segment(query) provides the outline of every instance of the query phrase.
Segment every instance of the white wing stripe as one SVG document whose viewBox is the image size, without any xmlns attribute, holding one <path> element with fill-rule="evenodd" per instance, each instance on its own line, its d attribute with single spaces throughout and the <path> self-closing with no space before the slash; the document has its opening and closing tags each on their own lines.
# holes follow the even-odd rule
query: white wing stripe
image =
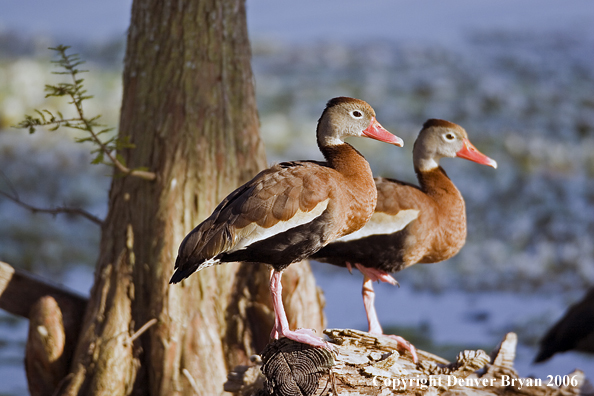
<svg viewBox="0 0 594 396">
<path fill-rule="evenodd" d="M 402 210 L 395 215 L 391 215 L 379 212 L 375 212 L 369 222 L 361 229 L 338 239 L 337 242 L 345 242 L 359 239 L 374 235 L 378 235 L 391 234 L 404 229 L 407 225 L 418 217 L 419 211 L 420 210 L 411 209 L 407 210 Z"/>
<path fill-rule="evenodd" d="M 329 198 L 321 202 L 310 211 L 309 212 L 305 212 L 298 210 L 292 218 L 286 221 L 280 221 L 272 227 L 267 228 L 261 227 L 256 224 L 255 223 L 246 227 L 242 233 L 244 235 L 233 248 L 228 251 L 230 252 L 237 251 L 257 242 L 299 226 L 310 222 L 321 215 L 326 209 L 329 202 Z"/>
</svg>

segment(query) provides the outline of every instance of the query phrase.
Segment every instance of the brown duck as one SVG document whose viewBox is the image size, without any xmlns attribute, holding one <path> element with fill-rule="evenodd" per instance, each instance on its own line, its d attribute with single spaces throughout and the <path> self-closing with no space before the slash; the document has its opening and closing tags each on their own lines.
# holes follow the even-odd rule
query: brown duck
<svg viewBox="0 0 594 396">
<path fill-rule="evenodd" d="M 374 306 L 375 297 L 372 282 L 379 281 L 397 284 L 396 280 L 388 274 L 399 271 L 416 263 L 435 263 L 452 257 L 463 247 L 466 237 L 466 221 L 465 204 L 462 196 L 439 163 L 442 157 L 459 157 L 496 168 L 496 162 L 478 151 L 469 141 L 466 131 L 456 124 L 441 119 L 429 119 L 423 126 L 413 147 L 413 162 L 420 186 L 385 178 L 375 178 L 378 196 L 375 212 L 367 225 L 358 231 L 334 241 L 311 256 L 315 260 L 347 267 L 350 271 L 352 262 L 364 275 L 362 294 L 369 324 L 369 333 L 383 334 Z M 409 350 L 417 362 L 415 348 L 399 336 L 389 336 L 396 339 L 404 349 Z"/>
<path fill-rule="evenodd" d="M 270 286 L 275 317 L 275 324 L 270 337 L 284 336 L 296 341 L 326 348 L 327 344 L 308 329 L 290 330 L 282 301 L 281 278 L 283 268 L 308 257 L 330 242 L 357 230 L 365 225 L 372 215 L 375 207 L 377 194 L 369 164 L 359 152 L 343 140 L 349 136 L 366 137 L 401 146 L 402 140 L 386 131 L 376 120 L 374 110 L 364 101 L 340 96 L 329 101 L 318 122 L 317 129 L 317 144 L 327 161 L 297 161 L 281 163 L 263 171 L 227 196 L 207 219 L 186 236 L 180 246 L 171 283 L 178 283 L 193 273 L 215 264 L 238 261 L 270 264 L 272 268 Z"/>
</svg>

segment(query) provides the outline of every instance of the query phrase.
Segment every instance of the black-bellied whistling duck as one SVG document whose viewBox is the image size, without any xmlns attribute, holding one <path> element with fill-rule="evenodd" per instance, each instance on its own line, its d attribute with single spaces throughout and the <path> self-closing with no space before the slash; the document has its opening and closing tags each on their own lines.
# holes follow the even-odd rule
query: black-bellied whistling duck
<svg viewBox="0 0 594 396">
<path fill-rule="evenodd" d="M 194 272 L 215 264 L 238 261 L 271 264 L 270 288 L 275 316 L 275 324 L 271 334 L 272 339 L 283 336 L 302 343 L 329 348 L 326 343 L 308 329 L 290 330 L 282 301 L 281 271 L 291 264 L 306 258 L 333 240 L 355 231 L 364 226 L 374 212 L 377 194 L 369 164 L 359 152 L 343 140 L 349 136 L 366 137 L 401 146 L 402 140 L 386 131 L 376 120 L 374 111 L 365 101 L 344 97 L 330 99 L 317 124 L 317 143 L 327 162 L 309 161 L 298 161 L 281 163 L 261 172 L 251 180 L 228 195 L 207 219 L 186 236 L 180 246 L 171 283 L 179 282 Z"/>
<path fill-rule="evenodd" d="M 375 297 L 372 282 L 379 281 L 397 284 L 396 280 L 388 274 L 399 271 L 416 263 L 435 263 L 453 257 L 466 242 L 466 217 L 463 197 L 438 162 L 442 157 L 459 157 L 496 168 L 496 162 L 481 153 L 470 143 L 466 131 L 461 127 L 445 120 L 429 119 L 423 126 L 413 147 L 413 160 L 420 187 L 393 179 L 379 178 L 375 179 L 378 192 L 378 199 L 375 212 L 367 225 L 358 231 L 336 240 L 314 254 L 312 258 L 319 261 L 347 267 L 351 271 L 351 262 L 365 275 L 362 292 L 370 333 L 383 334 L 374 306 Z M 410 351 L 416 363 L 417 359 L 414 347 L 399 336 L 390 336 L 397 340 L 402 347 Z"/>
<path fill-rule="evenodd" d="M 570 307 L 562 318 L 552 327 L 551 327 L 541 340 L 539 351 L 534 361 L 535 363 L 544 362 L 559 352 L 563 352 L 574 350 L 583 352 L 594 353 L 594 288 L 589 290 L 584 298 Z"/>
</svg>

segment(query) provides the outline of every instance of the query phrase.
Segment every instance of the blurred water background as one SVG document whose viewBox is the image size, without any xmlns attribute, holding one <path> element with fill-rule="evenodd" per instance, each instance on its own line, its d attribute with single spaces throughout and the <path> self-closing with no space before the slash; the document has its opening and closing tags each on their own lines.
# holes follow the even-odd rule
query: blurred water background
<svg viewBox="0 0 594 396">
<path fill-rule="evenodd" d="M 499 162 L 497 171 L 464 160 L 444 160 L 442 164 L 466 198 L 469 228 L 468 242 L 459 255 L 444 263 L 415 266 L 396 275 L 402 287 L 377 285 L 377 309 L 385 330 L 405 336 L 419 347 L 452 359 L 460 349 L 482 348 L 489 352 L 509 330 L 517 333 L 520 341 L 516 366 L 522 376 L 564 375 L 578 367 L 594 377 L 594 358 L 575 352 L 559 355 L 544 365 L 531 365 L 539 338 L 594 282 L 594 58 L 594 8 L 588 1 L 560 2 L 549 0 L 492 3 L 458 0 L 450 2 L 374 1 L 361 10 L 361 2 L 341 1 L 285 3 L 248 0 L 248 16 L 262 135 L 270 162 L 292 159 L 320 159 L 313 136 L 316 122 L 328 98 L 341 95 L 359 97 L 372 104 L 382 125 L 405 140 L 403 149 L 366 141 L 352 141 L 368 158 L 375 174 L 415 182 L 411 152 L 415 137 L 426 118 L 443 118 L 463 125 L 477 148 Z M 47 46 L 68 44 L 87 61 L 86 88 L 95 98 L 87 103 L 87 114 L 102 114 L 103 123 L 117 127 L 121 97 L 122 59 L 130 2 L 78 2 L 62 0 L 51 5 L 34 2 L 36 6 L 25 11 L 23 3 L 8 2 L 0 21 L 0 191 L 18 194 L 24 202 L 43 207 L 61 205 L 80 206 L 100 217 L 105 216 L 111 169 L 90 164 L 89 146 L 73 143 L 73 132 L 65 131 L 29 133 L 11 128 L 35 107 L 68 112 L 65 101 L 44 99 L 43 85 L 58 83 Z M 76 217 L 33 214 L 0 196 L 0 260 L 45 276 L 87 295 L 91 285 L 100 229 L 89 221 Z M 314 272 L 327 300 L 328 327 L 367 328 L 360 295 L 361 275 L 313 262 Z M 27 395 L 23 363 L 27 321 L 0 312 L 0 395 Z M 70 23 L 61 22 L 65 15 L 75 19 Z"/>
</svg>

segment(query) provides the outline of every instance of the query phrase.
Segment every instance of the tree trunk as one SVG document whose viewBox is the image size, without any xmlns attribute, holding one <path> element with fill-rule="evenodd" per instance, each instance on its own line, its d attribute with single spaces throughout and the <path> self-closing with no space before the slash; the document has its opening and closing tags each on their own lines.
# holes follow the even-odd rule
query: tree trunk
<svg viewBox="0 0 594 396">
<path fill-rule="evenodd" d="M 114 174 L 109 199 L 109 212 L 103 226 L 100 252 L 95 277 L 70 375 L 58 394 L 67 395 L 214 395 L 222 393 L 228 369 L 243 362 L 265 344 L 271 329 L 267 269 L 263 266 L 227 264 L 201 271 L 179 285 L 168 285 L 179 244 L 185 235 L 209 214 L 223 197 L 266 165 L 263 145 L 259 136 L 244 0 L 163 1 L 159 0 L 134 0 L 126 54 L 120 136 L 129 137 L 135 148 L 120 152 L 129 167 L 147 167 L 158 175 L 154 182 Z M 288 272 L 299 271 L 300 281 L 294 284 L 295 293 L 287 305 L 308 304 L 309 321 L 295 324 L 319 329 L 323 324 L 320 301 L 307 264 L 299 264 Z M 134 332 L 154 318 L 156 323 L 140 336 Z"/>
</svg>

